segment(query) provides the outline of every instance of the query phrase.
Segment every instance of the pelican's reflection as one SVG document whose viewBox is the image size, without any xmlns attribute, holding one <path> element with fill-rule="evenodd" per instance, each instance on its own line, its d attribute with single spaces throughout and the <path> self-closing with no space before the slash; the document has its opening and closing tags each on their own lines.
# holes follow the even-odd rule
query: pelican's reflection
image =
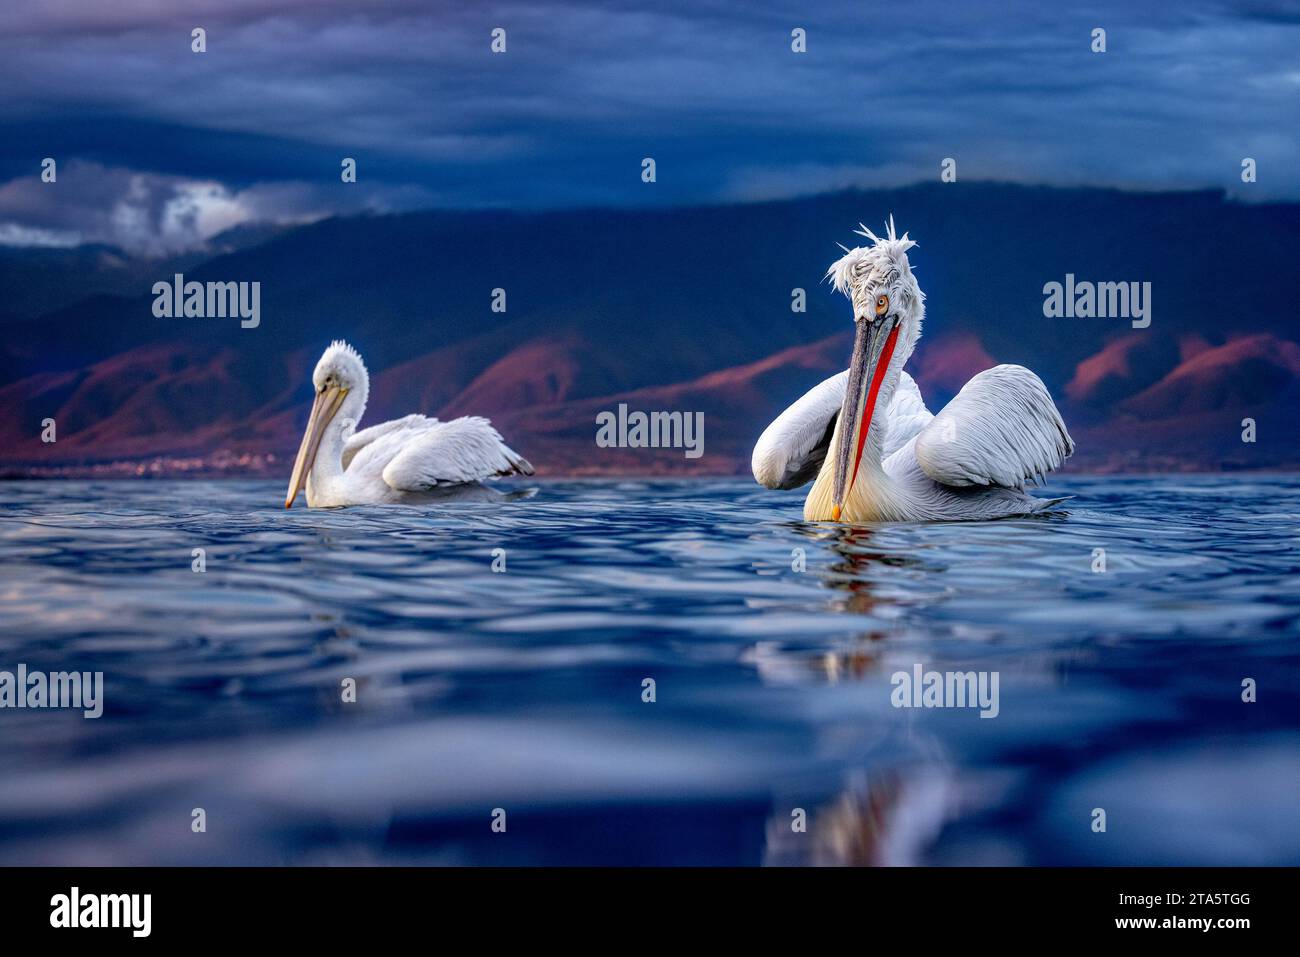
<svg viewBox="0 0 1300 957">
<path fill-rule="evenodd" d="M 867 614 L 893 601 L 878 594 L 879 580 L 888 569 L 903 567 L 918 567 L 922 564 L 912 557 L 884 549 L 875 540 L 880 530 L 867 526 L 838 525 L 834 526 L 801 524 L 797 528 L 798 532 L 815 543 L 819 549 L 828 549 L 834 557 L 828 565 L 823 566 L 822 580 L 825 586 L 843 593 L 843 611 Z"/>
<path fill-rule="evenodd" d="M 789 799 L 778 802 L 767 824 L 763 863 L 767 866 L 912 866 L 920 863 L 927 848 L 935 841 L 949 817 L 952 805 L 951 778 L 938 763 L 907 774 L 895 768 L 858 772 L 848 784 L 825 803 L 804 809 Z M 804 827 L 797 826 L 801 809 L 805 814 Z"/>
<path fill-rule="evenodd" d="M 834 683 L 839 681 L 860 679 L 879 668 L 879 659 L 873 644 L 884 635 L 880 633 L 865 633 L 853 639 L 853 647 L 846 650 L 805 652 L 796 651 L 779 642 L 759 641 L 742 654 L 742 660 L 755 668 L 765 682 L 773 684 L 793 684 L 806 683 L 811 679 Z"/>
<path fill-rule="evenodd" d="M 879 533 L 877 529 L 861 526 L 833 526 L 793 523 L 789 527 L 816 547 L 808 549 L 807 574 L 818 576 L 822 584 L 836 592 L 835 609 L 856 615 L 871 616 L 896 604 L 896 599 L 879 591 L 879 583 L 885 569 L 920 565 L 915 559 L 881 549 L 873 540 Z M 855 636 L 848 648 L 802 650 L 788 642 L 758 641 L 744 655 L 766 681 L 778 683 L 807 681 L 810 676 L 830 682 L 863 678 L 879 668 L 881 650 L 878 645 L 889 633 L 884 627 L 867 628 Z M 828 550 L 834 556 L 830 562 L 812 558 L 813 554 Z"/>
<path fill-rule="evenodd" d="M 887 556 L 872 547 L 873 530 L 865 527 L 840 526 L 832 532 L 829 548 L 838 558 L 829 567 L 823 580 L 828 587 L 846 592 L 843 604 L 844 611 L 856 613 L 871 613 L 880 601 L 874 590 L 875 585 L 872 579 L 873 567 L 884 563 Z"/>
</svg>

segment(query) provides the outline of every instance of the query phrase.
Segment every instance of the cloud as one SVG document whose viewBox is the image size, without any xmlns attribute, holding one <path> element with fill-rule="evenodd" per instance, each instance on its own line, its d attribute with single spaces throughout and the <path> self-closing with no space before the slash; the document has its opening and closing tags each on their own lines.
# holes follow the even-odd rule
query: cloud
<svg viewBox="0 0 1300 957">
<path fill-rule="evenodd" d="M 1152 188 L 1219 186 L 1249 198 L 1300 198 L 1300 134 L 1293 121 L 1300 27 L 1278 3 L 1207 0 L 1137 9 L 1126 0 L 1099 0 L 1084 15 L 1031 0 L 962 5 L 930 0 L 874 12 L 855 0 L 742 7 L 722 0 L 596 3 L 504 1 L 480 6 L 410 0 L 380 3 L 351 0 L 202 0 L 184 7 L 161 0 L 75 0 L 58 4 L 23 0 L 0 6 L 0 181 L 28 182 L 41 155 L 109 170 L 102 197 L 59 190 L 23 217 L 0 211 L 8 236 L 116 236 L 138 248 L 164 249 L 244 216 L 310 216 L 361 208 L 408 208 L 413 201 L 463 207 L 673 204 L 774 197 L 848 185 L 884 185 L 936 177 L 941 158 L 956 157 L 960 176 L 1064 184 L 1095 183 Z M 356 156 L 362 170 L 355 190 L 336 189 L 339 158 Z M 1239 162 L 1247 154 L 1258 160 L 1261 181 L 1243 190 Z M 489 32 L 496 25 L 508 29 L 508 53 L 489 53 Z M 656 157 L 659 181 L 650 187 L 638 178 L 643 156 Z M 1089 52 L 1090 30 L 1108 29 L 1108 53 Z M 208 53 L 190 52 L 190 28 L 208 30 Z M 808 53 L 789 51 L 793 26 L 807 29 Z"/>
<path fill-rule="evenodd" d="M 338 186 L 332 189 L 305 182 L 258 183 L 236 190 L 218 181 L 141 172 L 74 160 L 59 168 L 57 182 L 46 184 L 34 175 L 0 185 L 0 244 L 63 246 L 91 243 L 112 245 L 137 254 L 157 257 L 197 246 L 223 231 L 248 223 L 303 223 L 339 212 L 394 211 L 428 206 L 438 199 L 419 187 L 402 185 L 387 187 Z"/>
</svg>

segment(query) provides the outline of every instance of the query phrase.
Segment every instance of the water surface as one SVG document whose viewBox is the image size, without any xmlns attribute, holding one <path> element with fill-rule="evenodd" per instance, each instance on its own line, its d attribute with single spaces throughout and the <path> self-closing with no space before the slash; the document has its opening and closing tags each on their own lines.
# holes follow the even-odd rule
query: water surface
<svg viewBox="0 0 1300 957">
<path fill-rule="evenodd" d="M 97 721 L 69 711 L 0 710 L 0 863 L 11 864 L 589 864 L 1300 864 L 1300 558 L 1300 478 L 1237 475 L 1225 477 L 1073 478 L 1046 491 L 1077 496 L 1061 516 L 989 523 L 832 528 L 799 522 L 802 498 L 737 481 L 541 482 L 535 497 L 506 503 L 284 511 L 282 482 L 28 482 L 0 484 L 0 669 L 103 670 L 107 705 Z M 892 707 L 892 674 L 924 669 L 998 673 L 1000 713 Z M 1242 679 L 1258 682 L 1258 702 L 1242 703 Z M 192 809 L 206 811 L 207 832 L 192 833 Z M 505 810 L 506 833 L 491 831 L 494 809 Z M 192 571 L 194 548 L 205 549 L 206 571 Z M 346 678 L 356 681 L 356 703 L 342 701 Z M 1092 830 L 1097 808 L 1106 811 L 1106 832 Z"/>
</svg>

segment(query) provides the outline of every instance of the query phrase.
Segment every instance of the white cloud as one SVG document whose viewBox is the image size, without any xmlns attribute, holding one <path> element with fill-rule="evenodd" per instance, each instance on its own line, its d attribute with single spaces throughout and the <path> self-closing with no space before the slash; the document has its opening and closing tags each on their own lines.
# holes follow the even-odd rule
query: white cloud
<svg viewBox="0 0 1300 957">
<path fill-rule="evenodd" d="M 72 160 L 59 168 L 56 183 L 42 183 L 38 176 L 23 177 L 0 185 L 0 245 L 72 246 L 81 243 L 103 243 L 145 256 L 160 256 L 199 246 L 218 233 L 248 223 L 303 223 L 339 212 L 390 211 L 426 206 L 438 199 L 416 186 L 353 186 L 328 188 L 303 182 L 262 183 L 236 189 L 216 181 L 140 172 Z"/>
</svg>

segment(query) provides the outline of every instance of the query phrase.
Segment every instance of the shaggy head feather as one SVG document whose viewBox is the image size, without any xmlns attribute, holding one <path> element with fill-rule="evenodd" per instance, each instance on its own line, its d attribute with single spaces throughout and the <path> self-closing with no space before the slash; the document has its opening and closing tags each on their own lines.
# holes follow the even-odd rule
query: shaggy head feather
<svg viewBox="0 0 1300 957">
<path fill-rule="evenodd" d="M 882 239 L 862 224 L 855 233 L 871 240 L 873 245 L 844 250 L 846 254 L 830 266 L 826 274 L 836 290 L 846 295 L 854 305 L 854 319 L 875 319 L 874 304 L 878 294 L 889 295 L 891 313 L 900 313 L 905 325 L 914 325 L 914 337 L 919 335 L 923 312 L 924 295 L 915 280 L 906 252 L 917 244 L 905 233 L 897 237 L 892 215 L 888 221 L 886 236 Z"/>
<path fill-rule="evenodd" d="M 897 315 L 900 319 L 899 338 L 890 367 L 899 371 L 905 365 L 919 339 L 925 314 L 925 297 L 914 276 L 906 252 L 916 244 L 906 233 L 897 237 L 892 215 L 888 222 L 885 238 L 878 237 L 863 225 L 855 232 L 871 240 L 873 245 L 846 250 L 846 255 L 831 265 L 827 273 L 836 290 L 846 295 L 853 304 L 854 322 L 875 320 L 875 303 L 877 296 L 884 294 L 889 297 L 888 315 Z"/>
<path fill-rule="evenodd" d="M 345 432 L 349 433 L 364 413 L 368 401 L 369 377 L 364 362 L 356 349 L 343 340 L 335 340 L 323 353 L 313 372 L 313 385 L 318 392 L 331 385 L 336 385 L 348 390 L 347 398 L 336 419 Z"/>
<path fill-rule="evenodd" d="M 368 374 L 361 356 L 351 345 L 342 340 L 335 340 L 323 353 L 315 368 L 313 375 L 313 382 L 317 390 L 324 388 L 328 381 L 332 381 L 352 391 L 360 390 L 364 385 L 368 385 Z"/>
</svg>

